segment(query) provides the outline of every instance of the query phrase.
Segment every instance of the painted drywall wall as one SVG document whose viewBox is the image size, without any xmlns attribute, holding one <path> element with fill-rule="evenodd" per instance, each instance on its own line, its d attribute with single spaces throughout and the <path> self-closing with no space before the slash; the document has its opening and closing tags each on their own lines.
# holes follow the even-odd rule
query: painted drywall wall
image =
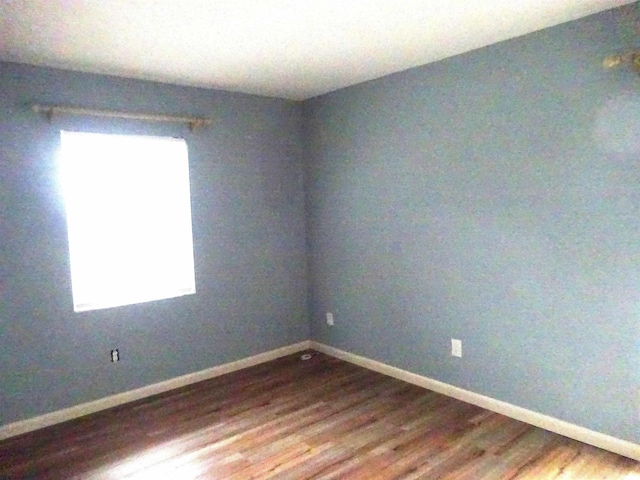
<svg viewBox="0 0 640 480">
<path fill-rule="evenodd" d="M 0 425 L 117 393 L 308 339 L 306 292 L 306 254 L 300 134 L 301 106 L 295 102 L 3 63 L 0 70 Z M 56 172 L 56 153 L 60 128 L 187 137 L 189 148 L 197 295 L 85 313 L 73 313 L 65 219 Z M 95 108 L 213 117 L 213 125 L 191 134 L 187 127 L 126 121 L 58 117 L 51 124 L 28 109 L 30 102 L 77 105 Z M 111 365 L 108 356 L 111 348 L 120 348 L 121 362 Z"/>
<path fill-rule="evenodd" d="M 640 442 L 640 321 L 640 79 L 628 69 L 603 70 L 602 57 L 630 47 L 628 27 L 620 11 L 611 11 L 312 99 L 305 103 L 306 174 L 311 283 L 312 335 L 315 340 L 504 401 L 630 441 Z M 463 358 L 450 357 L 450 338 L 462 339 Z M 326 326 L 324 312 L 334 313 L 335 327 Z"/>
</svg>

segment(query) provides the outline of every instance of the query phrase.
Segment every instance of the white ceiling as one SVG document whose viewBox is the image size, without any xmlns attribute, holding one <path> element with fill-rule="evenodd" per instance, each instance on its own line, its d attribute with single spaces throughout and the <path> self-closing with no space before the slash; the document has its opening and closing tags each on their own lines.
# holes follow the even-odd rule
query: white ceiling
<svg viewBox="0 0 640 480">
<path fill-rule="evenodd" d="M 0 0 L 0 59 L 25 63 L 204 87 L 215 88 L 300 100 L 430 62 L 628 3 L 635 0 Z"/>
</svg>

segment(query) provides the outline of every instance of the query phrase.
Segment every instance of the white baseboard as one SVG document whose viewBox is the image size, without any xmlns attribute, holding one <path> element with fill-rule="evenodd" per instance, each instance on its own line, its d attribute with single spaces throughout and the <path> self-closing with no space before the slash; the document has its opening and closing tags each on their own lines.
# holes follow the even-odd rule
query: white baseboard
<svg viewBox="0 0 640 480">
<path fill-rule="evenodd" d="M 517 406 L 416 374 L 364 357 L 347 352 L 327 345 L 312 341 L 311 348 L 329 355 L 363 367 L 457 399 L 515 419 L 576 440 L 640 461 L 640 445 L 601 433 L 552 417 Z"/>
<path fill-rule="evenodd" d="M 262 353 L 242 359 L 196 372 L 177 377 L 164 381 L 96 400 L 24 420 L 0 426 L 0 440 L 77 418 L 99 411 L 168 391 L 266 362 L 304 350 L 311 348 L 311 341 L 307 340 L 299 343 Z"/>
</svg>

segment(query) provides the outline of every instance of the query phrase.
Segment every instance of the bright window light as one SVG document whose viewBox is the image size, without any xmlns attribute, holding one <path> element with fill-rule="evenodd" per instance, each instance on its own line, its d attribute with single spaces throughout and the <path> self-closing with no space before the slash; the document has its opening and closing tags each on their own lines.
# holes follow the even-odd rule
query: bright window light
<svg viewBox="0 0 640 480">
<path fill-rule="evenodd" d="M 78 312 L 152 301 L 195 293 L 195 282 L 187 146 L 185 140 L 166 137 L 116 135 L 61 131 L 61 171 L 67 218 L 74 311 Z"/>
</svg>

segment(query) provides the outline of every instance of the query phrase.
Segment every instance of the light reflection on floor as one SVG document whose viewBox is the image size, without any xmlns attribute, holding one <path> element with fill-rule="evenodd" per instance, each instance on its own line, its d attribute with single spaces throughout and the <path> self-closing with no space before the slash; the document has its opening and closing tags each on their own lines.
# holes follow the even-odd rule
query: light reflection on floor
<svg viewBox="0 0 640 480">
<path fill-rule="evenodd" d="M 109 475 L 113 480 L 126 478 L 132 480 L 194 480 L 200 477 L 204 473 L 203 469 L 193 462 L 189 456 L 180 456 L 180 452 L 172 448 L 163 447 L 133 458 L 117 466 L 110 470 Z"/>
</svg>

